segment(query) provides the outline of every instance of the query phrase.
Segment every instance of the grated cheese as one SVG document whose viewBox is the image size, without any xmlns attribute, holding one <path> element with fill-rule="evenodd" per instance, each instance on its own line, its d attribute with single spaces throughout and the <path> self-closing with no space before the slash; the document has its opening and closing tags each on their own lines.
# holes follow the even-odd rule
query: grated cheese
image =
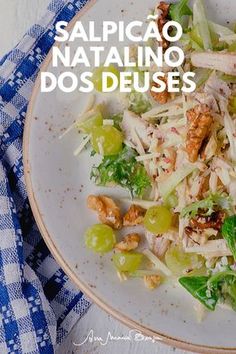
<svg viewBox="0 0 236 354">
<path fill-rule="evenodd" d="M 180 118 L 182 119 L 172 120 L 167 123 L 162 124 L 158 127 L 161 131 L 171 129 L 173 127 L 178 128 L 183 127 L 185 126 L 187 121 L 186 118 Z"/>
<path fill-rule="evenodd" d="M 230 178 L 229 173 L 226 169 L 216 168 L 215 171 L 217 175 L 223 184 L 223 185 L 228 186 L 230 183 Z"/>
<path fill-rule="evenodd" d="M 210 189 L 209 187 L 209 189 L 214 193 L 216 193 L 217 189 L 217 183 L 218 177 L 217 175 L 213 170 L 210 175 L 209 184 Z"/>
<path fill-rule="evenodd" d="M 232 161 L 236 161 L 236 142 L 235 135 L 236 131 L 235 128 L 234 123 L 228 111 L 227 104 L 227 103 L 222 100 L 221 99 L 220 105 L 221 111 L 224 112 L 224 125 L 225 129 L 230 145 L 229 150 Z"/>
<path fill-rule="evenodd" d="M 122 201 L 129 204 L 133 204 L 143 207 L 145 209 L 147 209 L 153 206 L 158 206 L 156 205 L 160 204 L 154 201 L 145 200 L 137 199 L 121 198 L 121 202 Z"/>
<path fill-rule="evenodd" d="M 156 267 L 158 269 L 164 273 L 168 277 L 172 275 L 172 273 L 168 267 L 156 256 L 148 249 L 145 249 L 143 252 L 143 253 Z"/>
<path fill-rule="evenodd" d="M 103 156 L 104 155 L 104 151 L 102 143 L 99 141 L 98 144 L 99 154 Z"/>
<path fill-rule="evenodd" d="M 79 122 L 76 121 L 68 127 L 63 133 L 64 134 L 62 134 L 58 137 L 60 140 L 71 131 L 75 128 L 77 123 Z"/>
<path fill-rule="evenodd" d="M 114 124 L 114 120 L 112 119 L 104 119 L 103 122 L 104 127 L 105 126 L 110 125 L 108 126 L 113 126 Z"/>
<path fill-rule="evenodd" d="M 177 66 L 180 76 L 181 80 L 183 80 L 183 76 L 185 73 L 185 72 L 182 66 L 180 65 L 178 66 Z M 173 51 L 172 54 L 172 58 L 177 61 L 178 61 L 178 56 L 175 55 Z"/>
<path fill-rule="evenodd" d="M 135 145 L 131 142 L 125 139 L 124 142 L 125 145 L 134 149 L 136 149 Z"/>
<path fill-rule="evenodd" d="M 182 142 L 183 144 L 183 137 L 182 139 L 181 135 L 178 135 L 174 133 L 168 133 L 167 139 L 166 140 L 162 145 L 163 148 L 166 148 L 170 147 L 175 146 L 175 147 L 181 144 Z"/>
<path fill-rule="evenodd" d="M 182 96 L 174 100 L 162 105 L 158 105 L 149 111 L 143 114 L 142 113 L 142 118 L 147 119 L 153 117 L 154 117 L 155 119 L 156 115 L 172 110 L 171 109 L 175 111 L 177 107 L 183 103 L 182 98 Z M 169 115 L 169 114 L 170 113 L 166 114 Z"/>
<path fill-rule="evenodd" d="M 144 161 L 160 157 L 160 153 L 147 153 L 149 154 L 141 155 L 136 157 L 136 160 L 140 162 L 140 161 Z"/>
<path fill-rule="evenodd" d="M 74 154 L 73 152 L 74 156 L 78 156 L 82 151 L 85 147 L 89 141 L 91 137 L 91 135 L 87 135 L 89 136 L 85 137 L 81 143 L 78 147 L 74 152 Z"/>
<path fill-rule="evenodd" d="M 210 240 L 202 246 L 196 245 L 197 246 L 187 247 L 185 248 L 185 252 L 188 253 L 196 253 L 204 255 L 206 255 L 209 257 L 213 257 L 228 256 L 232 255 L 231 251 L 228 248 L 225 240 L 224 239 L 221 239 L 217 240 Z"/>
<path fill-rule="evenodd" d="M 145 153 L 145 151 L 141 141 L 137 133 L 135 128 L 132 128 L 131 131 L 132 139 L 135 143 L 136 144 L 136 148 L 137 152 L 141 155 L 144 155 Z"/>
<path fill-rule="evenodd" d="M 120 281 L 122 282 L 127 280 L 128 279 L 125 273 L 123 272 L 117 271 L 117 275 Z"/>
<path fill-rule="evenodd" d="M 95 101 L 95 95 L 93 94 L 91 95 L 89 95 L 88 99 L 87 104 L 82 112 L 79 116 L 77 120 L 68 127 L 58 138 L 61 139 L 71 131 L 75 128 L 78 122 L 84 118 L 82 117 L 87 117 L 87 113 L 90 112 L 92 112 L 92 109 L 94 105 Z"/>
</svg>

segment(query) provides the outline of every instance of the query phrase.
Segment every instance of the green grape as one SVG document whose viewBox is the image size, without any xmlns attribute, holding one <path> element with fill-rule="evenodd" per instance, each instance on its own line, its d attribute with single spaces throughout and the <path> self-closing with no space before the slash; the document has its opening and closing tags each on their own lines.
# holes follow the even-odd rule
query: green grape
<svg viewBox="0 0 236 354">
<path fill-rule="evenodd" d="M 105 156 L 114 155 L 118 154 L 122 149 L 123 137 L 122 133 L 119 130 L 112 126 L 101 126 L 92 129 L 92 133 L 91 142 L 93 149 L 98 153 Z"/>
<path fill-rule="evenodd" d="M 80 122 L 76 125 L 77 128 L 83 132 L 89 134 L 91 133 L 93 128 L 95 127 L 102 126 L 103 122 L 103 117 L 100 111 L 97 111 L 96 113 L 89 118 L 84 121 Z"/>
<path fill-rule="evenodd" d="M 103 92 L 102 77 L 102 76 L 104 72 L 113 73 L 119 80 L 119 75 L 120 75 L 119 71 L 112 65 L 111 65 L 107 67 L 101 66 L 97 68 L 93 71 L 92 80 L 95 89 L 100 92 Z M 107 87 L 110 88 L 113 84 L 113 79 L 109 77 L 107 80 Z"/>
<path fill-rule="evenodd" d="M 190 275 L 202 275 L 206 274 L 206 270 L 204 266 L 204 259 L 200 256 L 196 254 L 192 253 L 185 253 L 181 247 L 177 246 L 171 246 L 167 251 L 165 255 L 165 260 L 166 264 L 173 274 L 177 276 Z"/>
<path fill-rule="evenodd" d="M 115 234 L 113 230 L 110 226 L 102 224 L 95 224 L 87 229 L 85 236 L 85 243 L 88 248 L 91 249 L 96 252 L 100 253 L 104 253 L 108 252 L 112 250 L 116 242 L 116 239 Z"/>
<path fill-rule="evenodd" d="M 170 211 L 165 206 L 157 205 L 159 206 L 154 206 L 148 209 L 145 215 L 144 220 L 144 225 L 147 230 L 155 234 L 162 234 L 168 231 L 171 226 L 172 220 L 172 215 Z"/>
<path fill-rule="evenodd" d="M 143 258 L 143 255 L 140 253 L 126 253 L 122 252 L 124 253 L 117 253 L 113 255 L 112 259 L 115 266 L 119 271 L 124 272 L 135 272 L 138 268 Z"/>
</svg>

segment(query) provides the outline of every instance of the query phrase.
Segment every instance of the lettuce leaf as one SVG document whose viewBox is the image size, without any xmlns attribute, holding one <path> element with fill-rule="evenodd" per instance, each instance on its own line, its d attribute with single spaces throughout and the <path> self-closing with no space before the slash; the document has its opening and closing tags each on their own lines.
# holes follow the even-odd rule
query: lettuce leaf
<svg viewBox="0 0 236 354">
<path fill-rule="evenodd" d="M 213 48 L 211 36 L 209 27 L 204 7 L 202 0 L 195 0 L 193 7 L 193 25 L 197 27 L 198 32 L 202 40 L 203 46 L 205 50 L 209 50 L 208 49 L 212 50 Z"/>
<path fill-rule="evenodd" d="M 179 283 L 195 298 L 201 302 L 206 308 L 212 311 L 214 311 L 215 307 L 217 303 L 218 299 L 217 293 L 214 291 L 209 294 L 208 288 L 207 284 L 210 277 L 204 276 L 194 276 L 192 277 L 182 277 L 179 279 Z"/>
<path fill-rule="evenodd" d="M 230 212 L 232 211 L 232 201 L 229 195 L 216 193 L 215 194 L 211 194 L 206 198 L 202 200 L 193 203 L 187 206 L 183 209 L 181 213 L 181 217 L 187 217 L 192 218 L 196 216 L 201 209 L 201 215 L 209 216 L 214 212 L 216 207 L 227 211 Z"/>
<path fill-rule="evenodd" d="M 191 16 L 192 14 L 192 10 L 188 7 L 189 0 L 182 0 L 177 3 L 173 4 L 170 5 L 169 14 L 172 20 L 177 22 L 181 24 L 182 27 L 184 24 L 184 16 Z"/>
<path fill-rule="evenodd" d="M 236 261 L 236 214 L 225 219 L 221 230 L 223 236 L 226 241 L 228 246 L 232 253 L 235 261 Z"/>
<path fill-rule="evenodd" d="M 179 279 L 179 283 L 194 297 L 198 300 L 209 310 L 214 311 L 216 305 L 219 300 L 225 301 L 229 301 L 233 309 L 236 310 L 236 272 L 228 268 L 227 270 L 217 273 L 211 276 L 204 276 L 182 277 Z"/>
<path fill-rule="evenodd" d="M 218 293 L 218 295 L 219 299 L 223 300 L 223 302 L 227 301 L 230 303 L 233 310 L 236 310 L 236 272 L 230 269 L 230 268 L 223 271 L 219 272 L 211 276 L 207 283 L 208 289 L 212 292 Z"/>
</svg>

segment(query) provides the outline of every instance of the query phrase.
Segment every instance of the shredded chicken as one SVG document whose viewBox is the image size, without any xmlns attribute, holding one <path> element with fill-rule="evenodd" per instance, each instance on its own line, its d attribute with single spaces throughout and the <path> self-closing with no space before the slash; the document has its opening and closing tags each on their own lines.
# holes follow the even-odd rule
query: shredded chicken
<svg viewBox="0 0 236 354">
<path fill-rule="evenodd" d="M 212 134 L 210 138 L 209 137 L 209 141 L 205 144 L 204 149 L 202 149 L 201 154 L 201 159 L 204 160 L 212 158 L 216 153 L 217 151 L 217 140 L 215 134 Z"/>
<path fill-rule="evenodd" d="M 205 194 L 209 191 L 209 184 L 210 176 L 208 175 L 206 176 L 201 176 L 199 179 L 200 182 L 198 194 L 197 195 L 198 199 L 200 198 L 204 198 Z"/>
<path fill-rule="evenodd" d="M 150 249 L 158 258 L 162 258 L 165 254 L 171 243 L 171 238 L 176 237 L 172 234 L 171 230 L 168 234 L 164 234 L 163 236 L 158 236 L 148 231 L 145 231 L 145 236 L 146 238 Z"/>
<path fill-rule="evenodd" d="M 150 290 L 152 290 L 158 287 L 161 283 L 161 276 L 159 275 L 146 275 L 148 276 L 144 276 L 144 282 L 146 287 Z"/>
<path fill-rule="evenodd" d="M 158 258 L 162 258 L 165 254 L 171 243 L 171 241 L 165 237 L 161 236 L 158 237 L 157 236 L 154 244 L 153 251 L 153 252 Z"/>
<path fill-rule="evenodd" d="M 230 97 L 231 91 L 229 87 L 226 82 L 225 82 L 218 77 L 215 72 L 211 74 L 211 75 L 207 81 L 204 88 L 204 92 L 209 96 L 209 95 L 214 97 L 215 99 L 219 100 L 219 98 L 223 98 L 222 97 L 226 99 Z"/>
<path fill-rule="evenodd" d="M 101 222 L 114 228 L 115 229 L 120 229 L 122 226 L 122 219 L 119 207 L 116 204 L 112 199 L 106 196 L 102 195 L 94 196 L 96 195 L 90 195 L 87 199 L 87 204 L 88 208 L 93 209 L 91 210 L 97 211 L 99 219 Z"/>
<path fill-rule="evenodd" d="M 124 215 L 123 220 L 123 225 L 126 226 L 133 226 L 138 225 L 143 223 L 143 221 L 146 211 L 146 209 L 145 209 L 140 206 L 133 204 L 132 204 L 126 214 Z"/>
<path fill-rule="evenodd" d="M 177 157 L 176 151 L 173 147 L 169 147 L 169 148 L 164 149 L 163 164 L 162 165 L 167 173 L 170 173 L 174 171 L 175 169 L 176 159 L 176 155 Z"/>
<path fill-rule="evenodd" d="M 191 55 L 191 59 L 193 66 L 197 67 L 206 68 L 223 72 L 227 74 L 236 76 L 236 53 L 222 52 L 214 52 L 208 51 L 206 52 L 193 52 Z"/>
<path fill-rule="evenodd" d="M 184 233 L 187 237 L 186 241 L 186 246 L 189 247 L 196 245 L 205 245 L 208 240 L 209 236 L 203 232 L 199 230 L 196 231 L 194 230 L 189 226 L 188 226 L 184 228 Z"/>
<path fill-rule="evenodd" d="M 213 122 L 213 118 L 210 113 L 209 108 L 205 105 L 198 105 L 193 108 L 187 111 L 188 127 L 187 137 L 186 144 L 186 148 L 188 155 L 188 157 L 191 162 L 195 162 L 197 160 L 199 152 L 203 142 L 209 135 L 211 126 Z"/>
<path fill-rule="evenodd" d="M 141 238 L 139 234 L 137 233 L 131 233 L 127 235 L 126 235 L 123 240 L 115 245 L 115 248 L 119 250 L 119 251 L 123 251 L 127 252 L 133 250 L 137 248 L 140 242 Z"/>
<path fill-rule="evenodd" d="M 206 104 L 209 108 L 210 109 L 214 112 L 219 113 L 219 108 L 216 100 L 213 94 L 205 92 L 196 92 L 194 95 L 195 100 L 200 104 Z"/>
<path fill-rule="evenodd" d="M 144 147 L 148 147 L 150 144 L 150 138 L 148 135 L 147 130 L 148 124 L 138 116 L 134 113 L 128 110 L 124 111 L 123 119 L 121 125 L 121 127 L 125 135 L 126 140 L 131 142 L 134 145 L 138 144 L 137 143 L 134 138 L 132 132 L 134 129 Z"/>
</svg>

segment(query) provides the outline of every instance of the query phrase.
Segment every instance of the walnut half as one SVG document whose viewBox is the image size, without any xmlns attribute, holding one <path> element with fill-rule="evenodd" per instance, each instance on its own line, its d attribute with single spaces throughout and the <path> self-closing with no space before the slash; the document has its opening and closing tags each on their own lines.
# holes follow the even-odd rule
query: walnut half
<svg viewBox="0 0 236 354">
<path fill-rule="evenodd" d="M 207 105 L 198 105 L 193 108 L 187 111 L 188 127 L 187 137 L 186 144 L 186 150 L 188 154 L 188 157 L 191 162 L 195 162 L 197 160 L 199 151 L 200 150 L 204 140 L 209 136 L 211 126 L 213 122 L 213 118 Z"/>
<path fill-rule="evenodd" d="M 137 205 L 133 204 L 132 204 L 129 209 L 127 213 L 124 215 L 123 220 L 123 225 L 126 226 L 133 226 L 144 223 L 143 222 L 143 221 L 146 211 L 145 209 Z"/>
<path fill-rule="evenodd" d="M 101 222 L 114 228 L 115 229 L 120 229 L 122 226 L 122 219 L 119 207 L 116 204 L 112 199 L 106 196 L 102 195 L 94 196 L 96 195 L 90 195 L 87 199 L 87 204 L 88 208 L 97 211 L 99 219 Z"/>
<path fill-rule="evenodd" d="M 132 233 L 127 235 L 126 235 L 123 240 L 115 245 L 115 248 L 119 250 L 119 251 L 123 251 L 127 252 L 135 249 L 138 247 L 140 240 L 141 239 L 139 234 L 137 233 Z"/>
<path fill-rule="evenodd" d="M 157 8 L 157 12 L 159 12 L 159 15 L 157 19 L 157 24 L 159 31 L 159 32 L 161 35 L 162 41 L 158 44 L 163 47 L 164 50 L 166 50 L 169 46 L 170 43 L 166 40 L 162 33 L 165 23 L 167 23 L 169 14 L 169 10 L 170 4 L 168 4 L 163 1 L 162 1 L 158 4 Z"/>
<path fill-rule="evenodd" d="M 161 86 L 158 83 L 154 82 L 152 82 L 152 84 L 150 92 L 151 95 L 154 100 L 161 104 L 163 104 L 167 103 L 167 102 L 170 97 L 170 93 L 168 92 L 167 83 L 167 77 L 159 78 L 159 80 L 163 81 L 166 85 L 166 87 L 164 91 L 160 92 L 155 92 L 152 90 L 152 86 L 153 87 L 159 88 Z"/>
<path fill-rule="evenodd" d="M 211 228 L 215 230 L 220 230 L 226 216 L 224 211 L 217 211 L 212 214 L 213 215 L 208 216 L 204 216 L 198 215 L 190 220 L 190 226 L 192 229 L 203 230 L 210 228 Z"/>
</svg>

